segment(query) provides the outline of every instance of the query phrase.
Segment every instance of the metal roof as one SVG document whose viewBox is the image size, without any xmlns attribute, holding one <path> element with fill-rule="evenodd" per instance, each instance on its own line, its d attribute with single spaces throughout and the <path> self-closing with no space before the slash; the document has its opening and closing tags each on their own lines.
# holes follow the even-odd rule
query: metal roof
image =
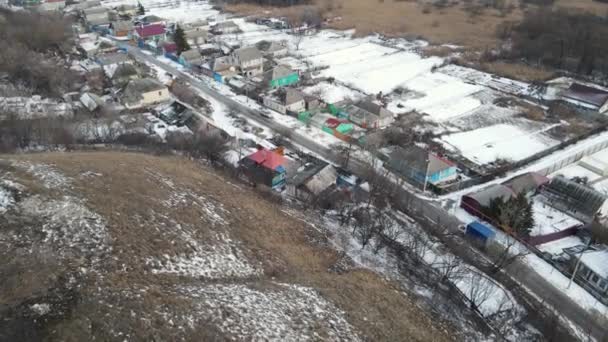
<svg viewBox="0 0 608 342">
<path fill-rule="evenodd" d="M 601 107 L 608 102 L 608 92 L 604 90 L 584 85 L 577 83 L 573 83 L 568 90 L 565 91 L 563 95 L 565 97 L 585 103 L 598 107 Z"/>
</svg>

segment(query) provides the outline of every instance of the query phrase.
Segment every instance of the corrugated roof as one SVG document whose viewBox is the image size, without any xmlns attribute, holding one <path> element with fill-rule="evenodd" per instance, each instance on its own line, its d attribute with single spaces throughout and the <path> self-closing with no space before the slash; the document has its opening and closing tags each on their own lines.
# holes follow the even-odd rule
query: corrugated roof
<svg viewBox="0 0 608 342">
<path fill-rule="evenodd" d="M 276 152 L 264 149 L 260 149 L 246 158 L 253 160 L 257 164 L 261 165 L 269 169 L 275 170 L 280 167 L 285 163 L 285 158 L 281 155 Z"/>
<path fill-rule="evenodd" d="M 149 25 L 145 25 L 139 26 L 135 28 L 136 31 L 140 37 L 144 38 L 152 36 L 160 35 L 165 33 L 165 26 L 162 24 L 151 24 Z"/>
<path fill-rule="evenodd" d="M 535 172 L 530 172 L 511 179 L 503 184 L 511 188 L 515 194 L 523 193 L 528 193 L 537 190 L 541 186 L 549 182 L 549 178 Z"/>
<path fill-rule="evenodd" d="M 599 89 L 576 83 L 573 83 L 568 90 L 564 92 L 563 96 L 572 99 L 586 103 L 598 107 L 602 107 L 608 100 L 608 92 L 603 90 Z"/>
<path fill-rule="evenodd" d="M 186 61 L 190 61 L 202 59 L 200 52 L 194 49 L 191 49 L 193 50 L 183 51 L 180 56 L 181 57 Z"/>
</svg>

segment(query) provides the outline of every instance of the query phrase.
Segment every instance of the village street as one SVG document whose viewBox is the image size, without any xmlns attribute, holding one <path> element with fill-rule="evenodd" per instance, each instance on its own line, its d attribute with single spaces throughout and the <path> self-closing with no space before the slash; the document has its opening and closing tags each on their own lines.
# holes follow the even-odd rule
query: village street
<svg viewBox="0 0 608 342">
<path fill-rule="evenodd" d="M 591 314 L 572 301 L 568 296 L 555 287 L 523 260 L 517 260 L 494 278 L 509 286 L 515 286 L 520 285 L 526 288 L 509 288 L 523 304 L 527 306 L 534 302 L 537 310 L 544 304 L 553 308 L 555 312 L 559 312 L 568 320 L 585 329 L 584 333 L 592 336 L 601 342 L 606 336 L 608 328 L 598 324 Z M 239 115 L 279 132 L 284 131 L 286 127 L 275 121 L 262 116 L 260 112 L 236 101 L 228 96 L 222 94 L 190 74 L 186 73 L 143 52 L 139 48 L 124 44 L 119 45 L 138 61 L 154 64 L 176 77 L 187 79 L 191 86 L 210 97 L 225 105 Z M 442 226 L 452 233 L 457 233 L 460 221 L 437 203 L 425 200 L 401 185 L 395 185 L 398 201 L 399 209 L 408 213 L 414 212 L 414 215 L 430 233 L 440 231 Z M 489 262 L 474 247 L 469 244 L 458 234 L 443 234 L 441 238 L 454 254 L 460 256 L 467 262 L 483 270 L 487 270 Z M 343 157 L 326 146 L 323 146 L 307 137 L 295 131 L 287 138 L 297 146 L 304 147 L 339 166 Z M 364 162 L 350 157 L 347 169 L 355 175 L 364 175 L 369 166 Z M 532 296 L 526 293 L 525 289 L 531 292 Z M 295 146 L 285 146 L 289 148 Z"/>
</svg>

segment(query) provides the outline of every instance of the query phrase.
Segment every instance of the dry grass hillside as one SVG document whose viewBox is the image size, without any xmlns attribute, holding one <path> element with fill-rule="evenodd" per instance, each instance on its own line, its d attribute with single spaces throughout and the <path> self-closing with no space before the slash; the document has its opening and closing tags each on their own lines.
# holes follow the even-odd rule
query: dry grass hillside
<svg viewBox="0 0 608 342">
<path fill-rule="evenodd" d="M 0 156 L 0 261 L 0 340 L 27 341 L 50 340 L 73 341 L 98 340 L 215 341 L 231 339 L 242 340 L 314 340 L 447 341 L 454 338 L 453 332 L 434 323 L 398 286 L 365 269 L 355 268 L 340 274 L 328 271 L 339 259 L 339 255 L 325 244 L 324 236 L 306 224 L 284 213 L 281 208 L 253 191 L 194 162 L 178 157 L 159 157 L 142 154 L 111 152 L 82 152 L 78 153 L 53 153 Z"/>
<path fill-rule="evenodd" d="M 439 8 L 430 4 L 435 1 L 413 0 L 313 0 L 314 4 L 325 18 L 341 17 L 333 22 L 329 26 L 340 29 L 355 28 L 358 34 L 363 35 L 375 32 L 391 36 L 422 37 L 435 44 L 457 44 L 476 49 L 481 49 L 497 46 L 496 27 L 506 21 L 519 21 L 522 17 L 521 0 L 505 0 L 505 10 L 497 10 L 493 8 L 485 8 L 477 14 L 467 10 L 466 2 L 475 3 L 475 1 L 446 1 L 455 4 Z M 294 16 L 302 11 L 303 5 L 289 8 L 273 8 L 244 4 L 226 6 L 226 10 L 247 15 L 259 15 Z M 554 6 L 593 12 L 599 15 L 608 15 L 608 4 L 596 2 L 592 0 L 557 0 Z"/>
</svg>

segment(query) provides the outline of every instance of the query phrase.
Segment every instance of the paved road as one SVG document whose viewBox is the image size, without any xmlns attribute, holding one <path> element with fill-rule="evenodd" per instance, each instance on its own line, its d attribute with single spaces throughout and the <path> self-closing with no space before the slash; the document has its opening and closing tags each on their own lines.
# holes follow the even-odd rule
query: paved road
<svg viewBox="0 0 608 342">
<path fill-rule="evenodd" d="M 599 341 L 605 341 L 608 337 L 608 327 L 599 322 L 583 309 L 542 277 L 533 269 L 523 262 L 517 261 L 507 269 L 505 274 L 495 276 L 498 281 L 505 280 L 499 278 L 507 276 L 511 282 L 521 284 L 534 294 L 535 299 L 524 293 L 525 289 L 520 289 L 514 293 L 527 302 L 536 300 L 537 308 L 541 306 L 538 299 L 543 302 L 548 303 L 564 316 L 584 329 Z M 300 134 L 277 122 L 261 115 L 259 111 L 250 108 L 218 92 L 205 83 L 189 74 L 185 73 L 170 65 L 157 60 L 154 56 L 146 54 L 137 48 L 126 45 L 122 45 L 134 58 L 156 65 L 174 76 L 180 76 L 188 80 L 191 85 L 210 97 L 224 104 L 238 114 L 278 132 L 282 132 L 287 129 L 292 132 L 289 137 L 291 141 L 316 153 L 324 158 L 337 164 L 341 164 L 343 157 L 326 146 L 322 146 L 308 137 Z M 436 203 L 427 201 L 418 197 L 401 186 L 395 185 L 396 196 L 401 210 L 408 213 L 415 209 L 417 217 L 425 220 L 430 231 L 437 231 L 436 226 L 445 226 L 453 232 L 457 232 L 457 228 L 461 223 L 458 219 Z M 471 264 L 481 269 L 487 269 L 487 260 L 481 260 L 479 253 L 474 252 L 468 253 L 473 247 L 464 243 L 461 239 L 454 235 L 442 238 L 451 249 L 453 253 L 462 257 Z M 366 163 L 351 158 L 348 164 L 348 170 L 357 175 L 365 175 L 369 167 Z"/>
</svg>

